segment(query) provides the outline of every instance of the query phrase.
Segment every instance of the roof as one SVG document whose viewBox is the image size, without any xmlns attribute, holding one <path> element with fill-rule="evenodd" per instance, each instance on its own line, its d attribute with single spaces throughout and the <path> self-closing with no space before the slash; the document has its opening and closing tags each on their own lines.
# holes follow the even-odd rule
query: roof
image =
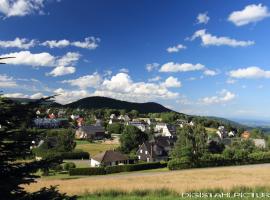
<svg viewBox="0 0 270 200">
<path fill-rule="evenodd" d="M 92 159 L 97 161 L 101 163 L 113 162 L 118 161 L 122 161 L 130 159 L 125 155 L 117 151 L 109 150 L 106 151 L 101 153 L 94 156 Z"/>
<path fill-rule="evenodd" d="M 104 129 L 104 127 L 97 125 L 90 125 L 86 126 L 81 126 L 78 130 L 78 131 L 89 132 L 89 133 L 94 132 L 102 132 L 106 131 Z"/>
</svg>

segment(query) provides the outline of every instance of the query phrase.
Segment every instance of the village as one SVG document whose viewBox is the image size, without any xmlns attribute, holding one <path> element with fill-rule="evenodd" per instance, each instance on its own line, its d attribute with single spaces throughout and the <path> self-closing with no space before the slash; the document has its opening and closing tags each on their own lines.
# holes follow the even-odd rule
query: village
<svg viewBox="0 0 270 200">
<path fill-rule="evenodd" d="M 97 144 L 106 148 L 104 149 L 89 152 L 89 158 L 81 157 L 74 159 L 63 159 L 66 162 L 83 163 L 83 167 L 101 167 L 140 163 L 167 162 L 170 160 L 170 154 L 177 140 L 177 130 L 181 130 L 185 127 L 193 127 L 197 124 L 193 121 L 189 121 L 186 119 L 177 118 L 169 123 L 163 121 L 161 117 L 157 118 L 151 118 L 146 116 L 140 117 L 138 112 L 133 118 L 129 113 L 123 114 L 115 111 L 106 117 L 101 118 L 91 113 L 92 119 L 87 124 L 87 116 L 84 114 L 76 114 L 72 113 L 68 114 L 64 109 L 54 109 L 54 113 L 51 109 L 43 110 L 38 109 L 36 112 L 36 118 L 33 120 L 35 128 L 45 130 L 72 129 L 74 132 L 74 139 L 79 149 L 81 142 L 86 147 Z M 238 130 L 234 128 L 226 129 L 224 125 L 220 125 L 216 128 L 205 127 L 207 134 L 206 143 L 213 148 L 224 148 L 231 145 L 235 141 L 251 140 L 255 147 L 262 150 L 267 148 L 267 141 L 263 138 L 253 137 L 249 130 Z M 135 127 L 139 134 L 148 136 L 139 142 L 132 151 L 120 151 L 122 130 L 128 126 Z M 58 145 L 57 137 L 53 136 L 46 136 L 39 141 L 35 141 L 34 148 L 38 148 L 45 143 L 52 149 Z M 41 160 L 42 156 L 36 156 L 36 159 Z M 76 159 L 80 160 L 77 162 Z"/>
</svg>

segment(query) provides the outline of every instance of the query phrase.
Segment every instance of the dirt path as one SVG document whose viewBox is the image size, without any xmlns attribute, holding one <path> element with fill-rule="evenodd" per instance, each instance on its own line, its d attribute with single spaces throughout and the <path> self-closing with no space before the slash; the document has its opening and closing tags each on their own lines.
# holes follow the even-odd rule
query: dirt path
<svg viewBox="0 0 270 200">
<path fill-rule="evenodd" d="M 243 166 L 225 167 L 213 168 L 195 169 L 163 172 L 136 172 L 124 174 L 117 174 L 102 176 L 97 176 L 85 177 L 77 179 L 61 180 L 51 180 L 42 178 L 38 180 L 38 182 L 26 187 L 30 191 L 35 191 L 42 187 L 52 185 L 59 185 L 60 190 L 69 194 L 82 194 L 86 192 L 107 189 L 117 189 L 128 190 L 128 191 L 136 189 L 147 189 L 168 188 L 180 192 L 206 188 L 221 188 L 228 189 L 237 186 L 270 186 L 270 164 L 261 164 L 259 165 L 251 165 Z"/>
</svg>

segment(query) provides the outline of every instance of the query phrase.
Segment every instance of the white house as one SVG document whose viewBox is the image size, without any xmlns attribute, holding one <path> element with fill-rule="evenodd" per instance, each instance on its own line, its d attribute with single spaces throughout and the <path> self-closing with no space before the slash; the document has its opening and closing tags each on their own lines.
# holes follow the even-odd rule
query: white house
<svg viewBox="0 0 270 200">
<path fill-rule="evenodd" d="M 161 134 L 163 136 L 165 136 L 170 137 L 175 135 L 176 133 L 176 127 L 174 125 L 170 125 L 165 123 L 157 123 L 155 127 L 155 132 L 157 132 Z"/>
<path fill-rule="evenodd" d="M 127 126 L 128 125 L 134 126 L 138 128 L 143 132 L 145 132 L 146 131 L 148 127 L 145 123 L 137 121 L 129 121 L 131 122 L 127 122 Z"/>
</svg>

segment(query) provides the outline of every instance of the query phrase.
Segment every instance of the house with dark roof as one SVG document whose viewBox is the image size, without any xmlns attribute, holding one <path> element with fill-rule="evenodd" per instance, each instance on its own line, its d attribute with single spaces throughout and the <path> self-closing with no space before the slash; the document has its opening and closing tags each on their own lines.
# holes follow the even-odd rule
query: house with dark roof
<svg viewBox="0 0 270 200">
<path fill-rule="evenodd" d="M 129 164 L 129 160 L 128 156 L 117 151 L 112 150 L 108 150 L 106 151 L 96 155 L 92 158 L 91 159 L 91 167 L 108 166 L 113 166 L 118 165 Z"/>
<path fill-rule="evenodd" d="M 159 136 L 149 141 L 147 141 L 140 145 L 138 150 L 137 153 L 138 159 L 142 161 L 151 162 L 163 161 L 167 161 L 169 157 L 169 153 L 173 147 L 175 142 L 176 142 L 176 138 L 174 137 Z"/>
<path fill-rule="evenodd" d="M 160 133 L 158 134 L 162 136 L 171 137 L 176 136 L 176 127 L 173 125 L 165 123 L 157 123 L 154 129 L 156 131 L 154 132 Z"/>
<path fill-rule="evenodd" d="M 76 130 L 75 137 L 78 139 L 85 139 L 100 140 L 104 139 L 105 135 L 105 131 L 104 127 L 97 125 L 90 125 L 86 126 L 82 126 Z"/>
</svg>

